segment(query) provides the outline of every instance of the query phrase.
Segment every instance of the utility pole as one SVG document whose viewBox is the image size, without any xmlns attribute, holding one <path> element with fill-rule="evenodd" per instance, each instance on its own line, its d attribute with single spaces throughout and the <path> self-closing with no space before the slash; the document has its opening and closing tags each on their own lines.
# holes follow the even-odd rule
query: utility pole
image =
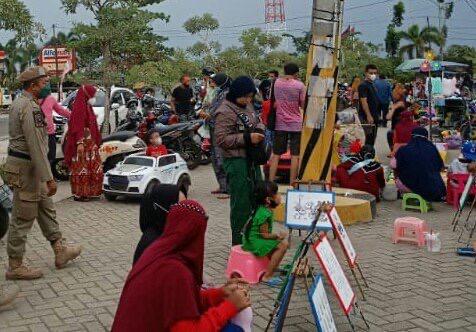
<svg viewBox="0 0 476 332">
<path fill-rule="evenodd" d="M 58 50 L 57 45 L 58 47 L 58 42 L 56 34 L 56 24 L 52 24 L 54 42 L 55 58 L 55 76 L 58 77 L 59 68 L 58 63 Z M 57 86 L 58 96 L 58 101 L 61 101 L 60 88 L 60 84 L 58 81 L 58 88 Z"/>
<path fill-rule="evenodd" d="M 438 0 L 436 4 L 438 7 L 438 28 L 439 32 L 441 35 L 441 42 L 439 47 L 439 51 L 440 61 L 443 61 L 444 53 L 444 49 L 445 33 L 444 29 L 446 26 L 446 20 L 450 18 L 453 10 L 454 3 L 453 1 L 447 2 L 444 1 L 446 0 Z"/>
</svg>

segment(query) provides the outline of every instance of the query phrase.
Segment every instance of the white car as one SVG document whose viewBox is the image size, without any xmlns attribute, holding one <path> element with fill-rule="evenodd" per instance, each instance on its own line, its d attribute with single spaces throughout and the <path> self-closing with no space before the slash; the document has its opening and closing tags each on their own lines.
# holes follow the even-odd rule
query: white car
<svg viewBox="0 0 476 332">
<path fill-rule="evenodd" d="M 191 184 L 190 174 L 186 163 L 179 154 L 173 153 L 157 157 L 149 157 L 142 153 L 128 156 L 124 161 L 119 163 L 115 168 L 107 172 L 104 177 L 103 187 L 105 198 L 110 201 L 114 200 L 119 196 L 141 197 L 147 190 L 148 186 L 157 181 L 164 184 L 176 184 L 186 195 Z"/>
<path fill-rule="evenodd" d="M 116 127 L 121 121 L 126 119 L 127 111 L 127 102 L 131 99 L 136 97 L 133 91 L 127 88 L 115 87 L 111 87 L 111 100 L 110 98 L 111 107 L 110 120 L 111 132 L 114 132 Z M 93 109 L 96 116 L 98 125 L 101 126 L 104 120 L 105 94 L 104 89 L 100 88 L 96 94 L 96 102 L 93 106 Z M 77 90 L 69 94 L 61 103 L 65 107 L 69 108 L 71 111 L 71 107 L 77 92 Z M 59 120 L 60 116 L 55 113 L 55 120 Z M 62 135 L 57 133 L 60 137 Z"/>
</svg>

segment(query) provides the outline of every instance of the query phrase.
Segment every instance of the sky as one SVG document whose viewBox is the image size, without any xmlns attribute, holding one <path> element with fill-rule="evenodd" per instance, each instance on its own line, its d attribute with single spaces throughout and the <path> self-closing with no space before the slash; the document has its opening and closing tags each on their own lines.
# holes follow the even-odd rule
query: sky
<svg viewBox="0 0 476 332">
<path fill-rule="evenodd" d="M 197 38 L 191 36 L 184 31 L 182 25 L 189 17 L 207 12 L 211 13 L 219 20 L 221 27 L 212 37 L 226 47 L 238 44 L 238 38 L 242 30 L 253 27 L 265 28 L 264 19 L 264 0 L 165 0 L 162 4 L 153 6 L 153 10 L 161 11 L 171 16 L 168 24 L 158 21 L 154 22 L 154 30 L 159 33 L 170 38 L 166 45 L 176 47 L 186 47 L 195 43 Z M 398 0 L 345 0 L 344 25 L 352 25 L 361 33 L 360 38 L 378 44 L 384 44 L 386 29 L 392 16 L 392 7 Z M 83 10 L 74 15 L 66 15 L 62 10 L 60 0 L 23 0 L 38 22 L 42 23 L 46 29 L 49 38 L 52 34 L 52 25 L 57 24 L 59 31 L 68 32 L 74 22 L 91 22 L 91 16 Z M 449 30 L 448 45 L 455 44 L 476 45 L 476 0 L 455 0 L 455 10 L 452 17 L 447 23 Z M 311 18 L 312 0 L 285 0 L 288 33 L 301 36 L 305 31 L 309 30 Z M 437 26 L 438 24 L 436 0 L 404 0 L 406 11 L 403 29 L 416 22 L 421 26 L 426 25 L 426 16 L 430 17 L 430 24 Z M 0 36 L 0 42 L 5 42 L 12 35 L 1 31 Z"/>
</svg>

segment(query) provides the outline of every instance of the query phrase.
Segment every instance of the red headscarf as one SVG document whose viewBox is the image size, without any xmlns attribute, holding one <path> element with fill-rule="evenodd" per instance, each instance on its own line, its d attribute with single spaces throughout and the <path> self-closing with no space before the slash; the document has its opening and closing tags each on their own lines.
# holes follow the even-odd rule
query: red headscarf
<svg viewBox="0 0 476 332">
<path fill-rule="evenodd" d="M 419 126 L 414 122 L 413 115 L 412 111 L 405 111 L 400 114 L 400 118 L 398 122 L 395 127 L 394 143 L 402 144 L 406 144 L 410 141 L 412 136 L 412 130 Z"/>
<path fill-rule="evenodd" d="M 203 208 L 197 201 L 187 200 L 172 206 L 168 215 L 164 231 L 161 237 L 148 247 L 137 263 L 133 267 L 125 283 L 113 325 L 112 331 L 168 331 L 178 321 L 198 319 L 201 313 L 200 304 L 200 289 L 202 282 L 204 255 L 205 232 L 207 225 L 207 217 Z"/>
<path fill-rule="evenodd" d="M 101 142 L 101 137 L 98 126 L 96 117 L 93 110 L 92 106 L 88 104 L 88 100 L 95 96 L 97 89 L 91 85 L 84 85 L 79 88 L 72 107 L 71 116 L 68 123 L 68 129 L 64 152 L 64 157 L 65 163 L 70 167 L 72 160 L 76 154 L 77 148 L 77 142 L 84 138 L 84 129 L 88 128 L 91 134 L 91 137 L 98 147 Z"/>
</svg>

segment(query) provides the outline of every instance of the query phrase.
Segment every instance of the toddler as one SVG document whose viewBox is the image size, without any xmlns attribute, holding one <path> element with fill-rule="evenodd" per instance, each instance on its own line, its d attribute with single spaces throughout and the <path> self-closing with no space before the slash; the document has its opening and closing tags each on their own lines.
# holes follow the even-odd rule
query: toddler
<svg viewBox="0 0 476 332">
<path fill-rule="evenodd" d="M 273 182 L 266 181 L 258 183 L 255 191 L 256 209 L 253 218 L 248 221 L 244 228 L 242 249 L 251 252 L 256 256 L 260 257 L 269 256 L 270 262 L 262 279 L 262 282 L 271 286 L 278 286 L 283 281 L 278 277 L 273 278 L 274 271 L 279 265 L 288 249 L 287 232 L 282 232 L 279 234 L 272 233 L 273 223 L 274 219 L 272 209 L 276 208 L 281 203 L 281 197 L 278 191 L 278 186 Z"/>
<path fill-rule="evenodd" d="M 159 130 L 155 128 L 154 128 L 150 130 L 149 129 L 146 140 L 147 145 L 146 154 L 148 156 L 157 157 L 168 154 L 168 152 L 166 146 L 162 144 L 162 140 L 160 136 Z"/>
</svg>

